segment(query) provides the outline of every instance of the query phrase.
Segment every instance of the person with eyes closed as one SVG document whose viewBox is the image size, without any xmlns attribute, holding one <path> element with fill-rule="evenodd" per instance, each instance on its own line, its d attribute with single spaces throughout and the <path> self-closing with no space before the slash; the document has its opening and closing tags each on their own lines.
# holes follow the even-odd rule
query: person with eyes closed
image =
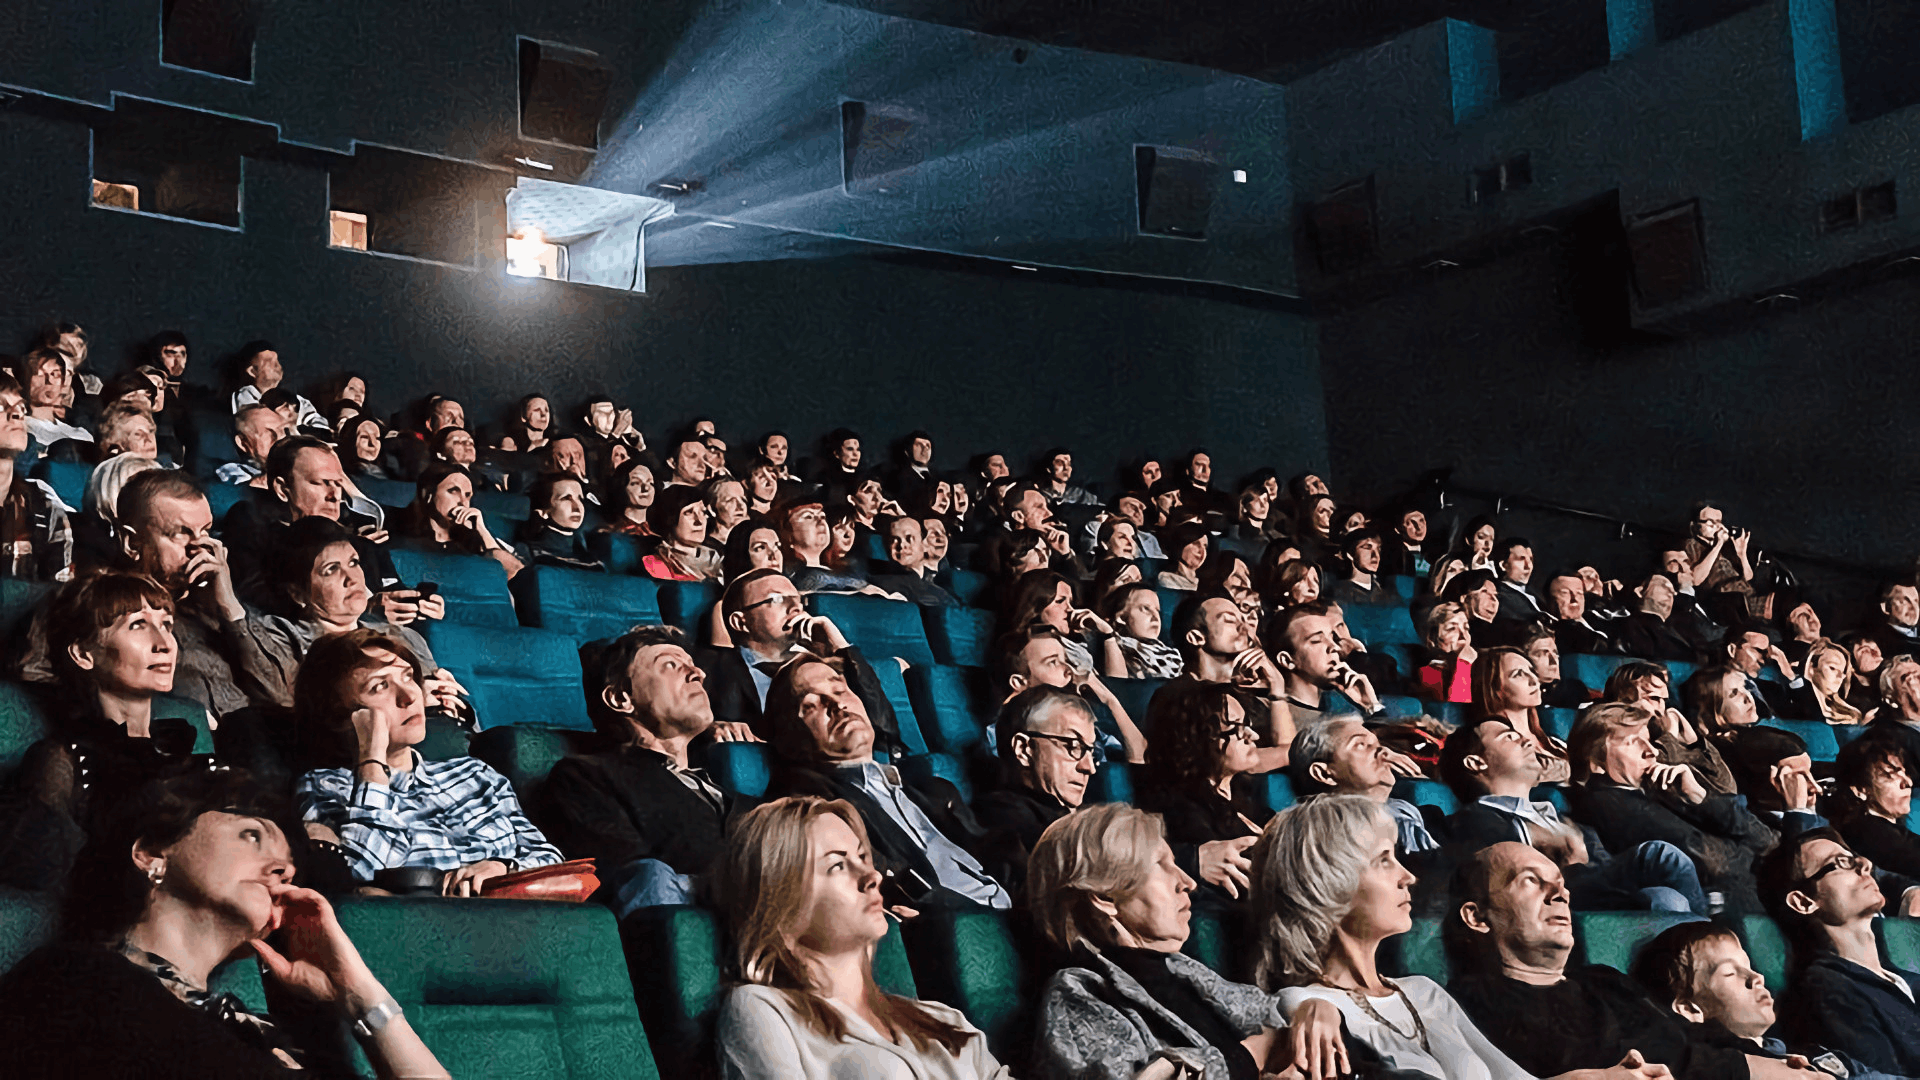
<svg viewBox="0 0 1920 1080">
<path fill-rule="evenodd" d="M 365 628 L 319 638 L 309 650 L 295 683 L 296 727 L 309 768 L 293 788 L 308 836 L 328 852 L 343 857 L 357 882 L 390 891 L 476 897 L 494 876 L 560 863 L 563 857 L 526 818 L 507 779 L 474 757 L 427 761 L 415 749 L 426 734 L 426 711 L 434 693 L 418 658 L 403 641 Z"/>
<path fill-rule="evenodd" d="M 0 979 L 0 1029 L 8 1032 L 6 1073 L 17 1080 L 119 1076 L 226 1079 L 355 1074 L 338 1040 L 301 1036 L 322 1018 L 350 1024 L 378 1076 L 438 1078 L 449 1076 L 359 954 L 321 893 L 294 884 L 297 854 L 306 855 L 282 802 L 242 772 L 203 771 L 152 783 L 138 790 L 83 854 L 60 916 L 64 940 L 38 948 Z M 256 1015 L 234 996 L 209 989 L 217 970 L 225 963 L 259 964 L 275 1004 L 303 998 L 320 1009 L 300 1009 L 307 1024 L 280 1026 L 273 1015 Z"/>
<path fill-rule="evenodd" d="M 720 1080 L 830 1080 L 855 1077 L 914 1077 L 926 1080 L 1010 1080 L 1011 1072 L 994 1058 L 983 1035 L 951 1006 L 887 994 L 874 982 L 873 953 L 888 930 L 884 878 L 869 842 L 867 822 L 846 801 L 799 797 L 773 800 L 742 816 L 718 870 L 719 887 L 733 942 L 739 981 L 728 990 L 714 1028 Z"/>
<path fill-rule="evenodd" d="M 916 911 L 931 908 L 1008 910 L 1012 903 L 1005 886 L 987 872 L 972 850 L 982 845 L 987 835 L 952 783 L 935 776 L 909 776 L 874 759 L 875 731 L 861 696 L 847 683 L 844 661 L 802 654 L 776 672 L 767 697 L 765 721 L 769 743 L 778 761 L 767 791 L 767 796 L 808 795 L 845 800 L 857 810 L 871 836 L 887 899 Z"/>
</svg>

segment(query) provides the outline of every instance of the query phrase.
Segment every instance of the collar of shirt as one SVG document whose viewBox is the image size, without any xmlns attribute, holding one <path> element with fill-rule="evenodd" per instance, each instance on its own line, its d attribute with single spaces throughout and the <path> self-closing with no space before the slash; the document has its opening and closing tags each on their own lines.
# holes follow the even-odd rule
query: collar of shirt
<svg viewBox="0 0 1920 1080">
<path fill-rule="evenodd" d="M 1515 796 L 1504 796 L 1488 794 L 1481 797 L 1478 803 L 1511 815 L 1517 816 L 1532 823 L 1548 827 L 1559 827 L 1562 823 L 1556 807 L 1549 801 L 1535 801 Z"/>
<path fill-rule="evenodd" d="M 434 778 L 423 771 L 428 764 L 416 749 L 409 749 L 412 764 L 408 769 L 389 772 L 388 787 L 397 793 L 418 789 L 431 790 L 436 786 Z"/>
<path fill-rule="evenodd" d="M 683 785 L 718 806 L 724 802 L 724 793 L 711 779 L 706 770 L 689 766 L 683 766 L 664 753 L 644 746 L 634 745 L 629 750 L 643 758 L 654 759 Z"/>
</svg>

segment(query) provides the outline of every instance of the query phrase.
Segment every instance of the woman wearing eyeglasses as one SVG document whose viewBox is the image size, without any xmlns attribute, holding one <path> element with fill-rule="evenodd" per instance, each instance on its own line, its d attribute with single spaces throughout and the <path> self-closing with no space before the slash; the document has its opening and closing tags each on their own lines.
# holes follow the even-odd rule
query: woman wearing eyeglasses
<svg viewBox="0 0 1920 1080">
<path fill-rule="evenodd" d="M 1252 843 L 1273 813 L 1250 790 L 1250 776 L 1259 765 L 1257 734 L 1247 721 L 1245 709 L 1226 684 L 1179 679 L 1155 695 L 1147 728 L 1154 733 L 1149 744 L 1140 795 L 1141 806 L 1164 815 L 1169 843 L 1200 845 L 1221 841 Z M 1195 896 L 1202 902 L 1217 905 L 1239 900 L 1245 890 L 1204 881 Z"/>
</svg>

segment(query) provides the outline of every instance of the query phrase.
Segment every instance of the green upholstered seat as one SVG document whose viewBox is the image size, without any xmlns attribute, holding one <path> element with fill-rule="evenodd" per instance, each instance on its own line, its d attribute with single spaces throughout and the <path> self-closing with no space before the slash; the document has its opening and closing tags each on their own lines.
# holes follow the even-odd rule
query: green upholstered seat
<svg viewBox="0 0 1920 1080">
<path fill-rule="evenodd" d="M 985 610 L 955 605 L 926 606 L 921 609 L 924 632 L 929 646 L 936 660 L 943 664 L 978 667 L 990 667 L 996 623 L 995 614 Z"/>
<path fill-rule="evenodd" d="M 482 626 L 446 621 L 425 621 L 420 626 L 440 665 L 452 672 L 469 693 L 481 729 L 525 722 L 575 730 L 592 730 L 581 688 L 582 674 L 577 646 L 571 638 L 552 631 L 514 626 Z"/>
<path fill-rule="evenodd" d="M 1356 605 L 1342 607 L 1349 629 L 1353 636 L 1372 648 L 1393 644 L 1418 645 L 1420 639 L 1407 608 L 1399 605 Z"/>
<path fill-rule="evenodd" d="M 909 754 L 925 754 L 929 748 L 921 731 L 910 692 L 899 664 L 892 657 L 877 657 L 872 666 L 884 695 L 894 711 L 900 734 Z"/>
<path fill-rule="evenodd" d="M 1767 986 L 1777 994 L 1784 990 L 1790 961 L 1789 945 L 1779 927 L 1771 918 L 1763 915 L 1748 915 L 1740 917 L 1736 929 L 1747 951 L 1754 970 L 1764 976 Z M 1880 920 L 1889 923 L 1893 920 Z"/>
<path fill-rule="evenodd" d="M 911 667 L 905 674 L 905 681 L 924 740 L 930 750 L 957 753 L 983 740 L 985 725 L 993 721 L 998 704 L 991 695 L 986 673 L 980 669 L 935 665 Z"/>
<path fill-rule="evenodd" d="M 711 773 L 715 783 L 723 789 L 734 794 L 758 798 L 764 795 L 770 783 L 771 764 L 766 745 L 759 743 L 733 742 L 713 742 L 706 749 L 705 768 Z"/>
<path fill-rule="evenodd" d="M 1627 972 L 1640 948 L 1672 925 L 1702 920 L 1698 915 L 1644 911 L 1575 912 L 1576 943 L 1586 963 L 1604 965 Z"/>
<path fill-rule="evenodd" d="M 637 625 L 661 623 L 656 584 L 650 578 L 547 566 L 534 566 L 513 579 L 513 589 L 522 624 L 561 633 L 577 643 L 617 637 Z"/>
<path fill-rule="evenodd" d="M 950 592 L 966 606 L 979 606 L 980 601 L 986 596 L 992 580 L 983 573 L 963 568 L 957 568 L 951 571 L 948 579 Z"/>
<path fill-rule="evenodd" d="M 1269 808 L 1276 812 L 1286 809 L 1294 804 L 1296 798 L 1290 777 L 1283 772 L 1276 771 L 1263 774 L 1264 785 L 1260 789 Z"/>
<path fill-rule="evenodd" d="M 1386 939 L 1380 947 L 1379 966 L 1382 972 L 1391 976 L 1424 975 L 1443 985 L 1449 980 L 1452 968 L 1442 941 L 1442 920 L 1434 917 L 1415 917 L 1410 932 Z"/>
<path fill-rule="evenodd" d="M 1107 803 L 1112 802 L 1131 803 L 1135 801 L 1134 767 L 1128 762 L 1109 760 L 1100 766 L 1090 780 L 1086 794 L 1086 802 L 1091 803 Z"/>
<path fill-rule="evenodd" d="M 1591 654 L 1568 654 L 1562 658 L 1562 671 L 1575 677 L 1591 689 L 1597 690 L 1602 688 L 1614 670 L 1625 663 L 1632 662 L 1632 658 L 1620 656 Z M 1676 691 L 1678 679 L 1675 683 Z"/>
<path fill-rule="evenodd" d="M 1015 1060 L 1028 1028 L 1022 956 L 1005 913 L 980 911 L 928 911 L 915 918 L 905 931 L 906 946 L 922 996 L 955 1007 L 987 1035 L 990 1048 L 1002 1060 Z"/>
<path fill-rule="evenodd" d="M 937 661 L 928 643 L 919 605 L 878 596 L 829 593 L 815 593 L 808 598 L 808 607 L 816 614 L 830 619 L 853 645 L 857 646 L 877 667 L 882 657 L 897 657 L 915 665 L 931 665 Z"/>
<path fill-rule="evenodd" d="M 678 627 L 697 643 L 707 641 L 708 635 L 703 624 L 722 594 L 719 585 L 711 581 L 693 582 L 661 581 L 657 583 L 657 599 L 661 620 L 666 624 Z"/>
<path fill-rule="evenodd" d="M 1105 684 L 1126 710 L 1129 716 L 1142 731 L 1149 734 L 1148 719 L 1149 706 L 1153 696 L 1168 680 L 1153 678 L 1138 679 L 1102 678 Z"/>
<path fill-rule="evenodd" d="M 1760 721 L 1762 725 L 1793 733 L 1804 742 L 1812 761 L 1829 762 L 1836 760 L 1839 746 L 1833 726 L 1818 720 L 1769 719 Z"/>
<path fill-rule="evenodd" d="M 486 626 L 512 627 L 518 624 L 505 570 L 496 560 L 483 556 L 415 551 L 399 545 L 390 552 L 395 570 L 403 582 L 411 586 L 424 582 L 434 582 L 445 599 L 447 621 Z"/>
<path fill-rule="evenodd" d="M 8 776 L 17 768 L 27 749 L 47 733 L 47 722 L 40 702 L 29 687 L 13 682 L 0 682 L 0 777 Z"/>
<path fill-rule="evenodd" d="M 589 737 L 583 734 L 539 725 L 509 725 L 481 731 L 473 738 L 469 753 L 505 776 L 512 785 L 524 809 L 537 826 L 544 827 L 542 819 L 545 815 L 544 788 L 549 775 L 556 764 L 576 748 L 576 742 Z"/>
<path fill-rule="evenodd" d="M 649 1080 L 658 1076 L 635 1002 L 613 914 L 599 905 L 550 902 L 427 898 L 349 898 L 338 902 L 339 919 L 371 968 L 407 1014 L 409 1021 L 452 1075 L 464 1078 L 593 1078 Z"/>
<path fill-rule="evenodd" d="M 1447 786 L 1437 781 L 1422 779 L 1402 779 L 1395 784 L 1394 796 L 1419 806 L 1435 806 L 1447 814 L 1453 814 L 1458 808 L 1457 798 Z"/>
</svg>

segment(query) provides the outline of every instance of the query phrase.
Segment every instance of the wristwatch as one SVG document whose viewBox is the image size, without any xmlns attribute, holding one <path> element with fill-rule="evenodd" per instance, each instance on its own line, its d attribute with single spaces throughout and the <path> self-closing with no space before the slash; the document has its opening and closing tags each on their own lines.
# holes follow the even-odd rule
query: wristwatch
<svg viewBox="0 0 1920 1080">
<path fill-rule="evenodd" d="M 372 1007 L 352 1023 L 353 1033 L 362 1038 L 372 1038 L 394 1018 L 402 1015 L 402 1008 L 391 998 L 387 998 Z"/>
</svg>

